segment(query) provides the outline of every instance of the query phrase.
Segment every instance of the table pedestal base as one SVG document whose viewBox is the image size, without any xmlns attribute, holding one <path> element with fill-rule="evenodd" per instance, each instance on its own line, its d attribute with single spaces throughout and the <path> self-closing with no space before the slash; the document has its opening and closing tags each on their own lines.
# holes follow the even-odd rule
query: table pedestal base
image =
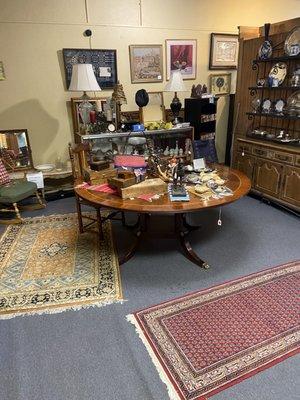
<svg viewBox="0 0 300 400">
<path fill-rule="evenodd" d="M 178 238 L 185 257 L 198 266 L 205 269 L 209 269 L 209 265 L 199 257 L 193 249 L 187 237 L 189 232 L 200 228 L 199 226 L 193 226 L 187 223 L 186 219 L 186 215 L 184 213 L 174 214 L 174 232 L 172 236 Z M 139 245 L 141 239 L 144 233 L 148 231 L 148 223 L 150 218 L 150 214 L 139 214 L 138 220 L 136 224 L 131 227 L 127 225 L 128 228 L 136 229 L 134 233 L 135 238 L 134 242 L 125 255 L 119 258 L 119 264 L 121 265 L 131 259 L 135 253 Z"/>
</svg>

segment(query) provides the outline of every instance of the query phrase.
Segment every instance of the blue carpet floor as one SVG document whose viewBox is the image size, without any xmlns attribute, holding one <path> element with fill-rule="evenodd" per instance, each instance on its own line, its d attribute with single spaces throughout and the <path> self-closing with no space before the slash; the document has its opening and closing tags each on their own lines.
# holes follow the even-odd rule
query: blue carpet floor
<svg viewBox="0 0 300 400">
<path fill-rule="evenodd" d="M 202 229 L 191 234 L 191 241 L 194 247 L 211 266 L 210 270 L 199 269 L 180 254 L 176 241 L 169 239 L 151 239 L 144 241 L 135 257 L 121 268 L 124 296 L 128 301 L 123 304 L 117 304 L 101 308 L 66 312 L 59 314 L 22 317 L 0 321 L 0 400 L 168 400 L 167 391 L 150 359 L 146 350 L 136 334 L 132 325 L 126 321 L 125 316 L 134 311 L 189 292 L 204 288 L 257 271 L 269 266 L 273 266 L 300 258 L 300 221 L 294 216 L 252 198 L 247 197 L 223 209 L 223 227 L 217 227 L 218 211 L 212 210 L 193 215 L 193 223 L 201 223 Z M 218 400 L 295 400 L 300 398 L 300 378 L 299 357 L 293 357 L 228 389 L 212 398 Z M 74 198 L 48 202 L 47 209 L 26 214 L 27 216 L 71 212 L 75 209 Z M 130 243 L 130 233 L 115 222 L 114 228 L 119 250 L 123 251 Z M 165 225 L 169 222 L 165 220 L 161 224 Z"/>
</svg>

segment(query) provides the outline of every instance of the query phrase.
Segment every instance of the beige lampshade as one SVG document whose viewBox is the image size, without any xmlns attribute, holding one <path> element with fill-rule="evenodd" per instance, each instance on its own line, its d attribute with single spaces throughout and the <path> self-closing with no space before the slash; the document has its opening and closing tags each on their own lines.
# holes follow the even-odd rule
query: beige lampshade
<svg viewBox="0 0 300 400">
<path fill-rule="evenodd" d="M 72 70 L 72 75 L 70 85 L 68 91 L 102 91 L 96 79 L 93 69 L 92 64 L 74 64 Z"/>
<path fill-rule="evenodd" d="M 187 91 L 187 89 L 183 81 L 182 75 L 180 70 L 176 70 L 172 72 L 172 73 L 170 81 L 167 83 L 164 89 L 164 91 L 176 92 L 183 91 Z"/>
</svg>

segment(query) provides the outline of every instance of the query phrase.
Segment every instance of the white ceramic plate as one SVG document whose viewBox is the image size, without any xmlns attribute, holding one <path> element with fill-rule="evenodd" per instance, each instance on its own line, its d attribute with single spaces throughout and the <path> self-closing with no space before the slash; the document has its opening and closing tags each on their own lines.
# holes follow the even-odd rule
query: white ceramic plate
<svg viewBox="0 0 300 400">
<path fill-rule="evenodd" d="M 37 171 L 42 171 L 46 172 L 47 170 L 47 172 L 52 171 L 55 167 L 55 165 L 53 164 L 43 164 L 35 166 L 35 169 L 39 170 Z"/>
<path fill-rule="evenodd" d="M 289 56 L 296 56 L 300 54 L 300 27 L 297 27 L 293 29 L 287 37 L 285 41 L 284 47 L 285 53 Z"/>
</svg>

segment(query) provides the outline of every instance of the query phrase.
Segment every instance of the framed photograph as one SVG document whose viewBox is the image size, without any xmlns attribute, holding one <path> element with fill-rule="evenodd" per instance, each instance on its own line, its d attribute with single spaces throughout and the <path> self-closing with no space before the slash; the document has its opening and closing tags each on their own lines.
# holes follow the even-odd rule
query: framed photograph
<svg viewBox="0 0 300 400">
<path fill-rule="evenodd" d="M 210 54 L 209 69 L 236 69 L 238 61 L 238 47 L 239 49 L 238 35 L 233 34 L 211 33 Z"/>
<path fill-rule="evenodd" d="M 66 85 L 68 90 L 70 84 L 72 73 L 72 68 L 73 64 L 84 63 L 88 64 L 92 64 L 95 75 L 98 83 L 101 89 L 112 89 L 117 82 L 117 59 L 116 50 L 100 49 L 63 49 L 63 55 L 66 78 Z"/>
<path fill-rule="evenodd" d="M 3 80 L 5 80 L 5 76 L 3 63 L 4 62 L 0 61 L 0 81 Z"/>
<path fill-rule="evenodd" d="M 217 95 L 223 95 L 230 94 L 231 88 L 231 75 L 230 73 L 224 74 L 214 74 L 210 75 L 210 90 L 212 94 Z"/>
<path fill-rule="evenodd" d="M 130 45 L 129 48 L 130 63 L 131 77 L 131 82 L 135 83 L 160 82 L 163 81 L 163 62 L 162 45 Z"/>
<path fill-rule="evenodd" d="M 178 69 L 181 69 L 183 79 L 196 79 L 197 48 L 197 39 L 185 40 L 176 40 L 166 40 L 166 60 L 167 80 L 170 80 L 171 72 Z"/>
</svg>

